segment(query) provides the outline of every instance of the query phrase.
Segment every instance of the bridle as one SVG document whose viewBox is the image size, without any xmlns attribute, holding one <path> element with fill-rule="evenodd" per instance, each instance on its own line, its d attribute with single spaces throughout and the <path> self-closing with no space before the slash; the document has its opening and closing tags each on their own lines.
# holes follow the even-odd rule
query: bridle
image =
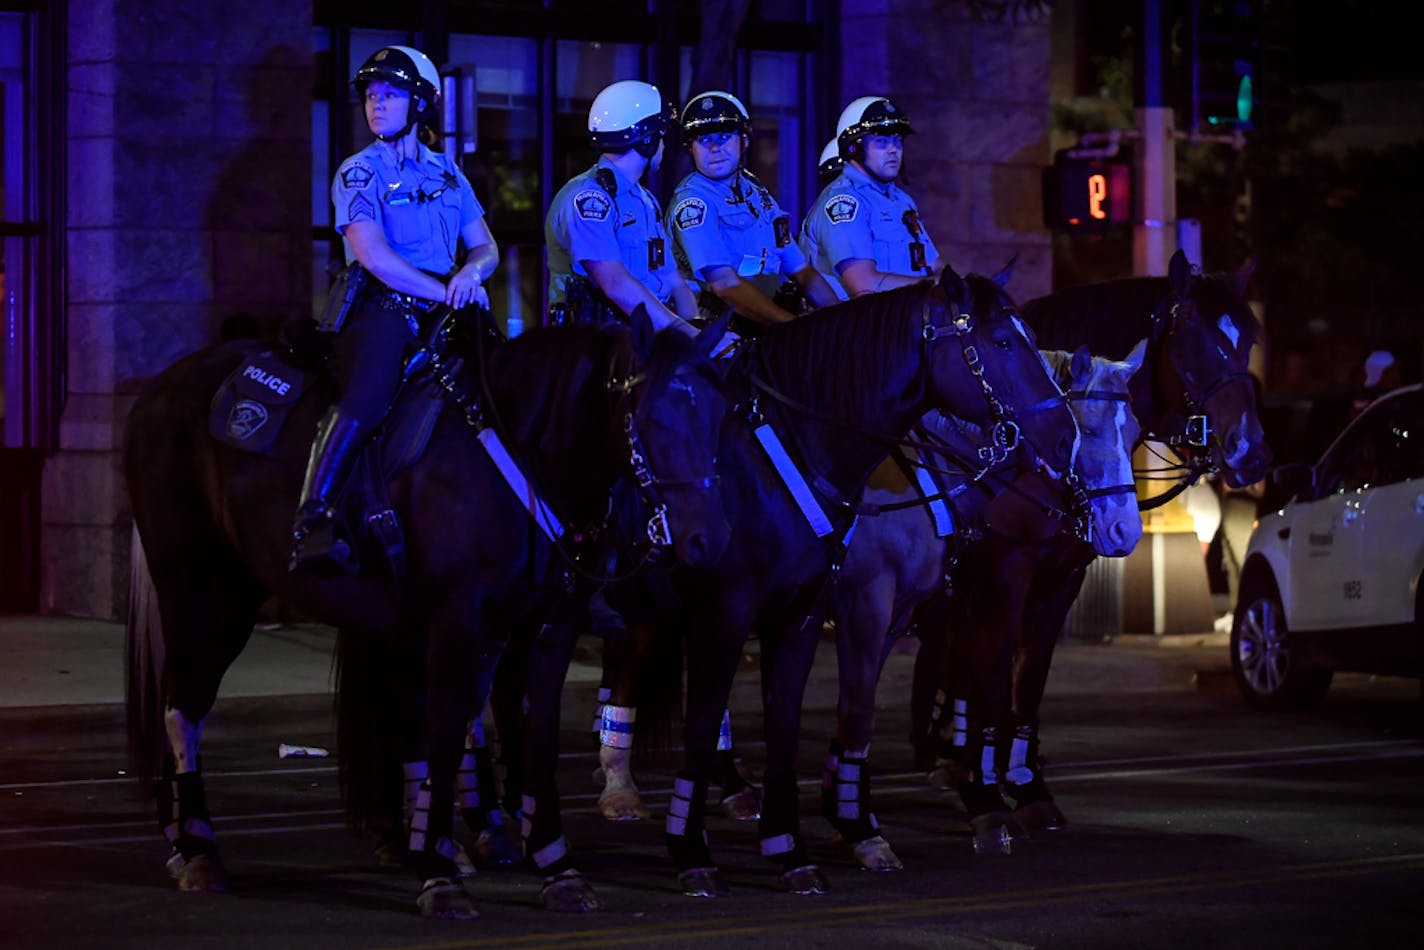
<svg viewBox="0 0 1424 950">
<path fill-rule="evenodd" d="M 619 369 L 616 359 L 611 360 L 605 389 L 616 398 L 614 415 L 621 413 L 621 425 L 626 447 L 629 470 L 650 513 L 642 533 L 642 538 L 650 547 L 650 553 L 642 559 L 641 564 L 651 559 L 654 553 L 672 547 L 673 541 L 665 495 L 665 490 L 715 490 L 721 479 L 715 472 L 678 479 L 661 478 L 656 475 L 637 427 L 638 392 L 647 380 L 647 373 L 636 371 L 630 354 L 628 365 Z"/>
<path fill-rule="evenodd" d="M 1121 494 L 1136 494 L 1136 482 L 1121 483 L 1089 489 L 1084 487 L 1081 478 L 1075 470 L 1071 470 L 1061 479 L 1071 499 L 1071 514 L 1073 518 L 1075 535 L 1084 542 L 1090 544 L 1094 541 L 1090 505 L 1093 500 Z M 1131 401 L 1130 393 L 1087 388 L 1083 389 L 1070 389 L 1064 393 L 1068 402 L 1097 401 L 1117 402 L 1129 405 Z"/>
<path fill-rule="evenodd" d="M 1218 453 L 1223 449 L 1219 435 L 1211 423 L 1207 405 L 1216 394 L 1232 384 L 1253 385 L 1253 376 L 1246 370 L 1235 370 L 1217 378 L 1201 392 L 1194 392 L 1188 380 L 1179 372 L 1166 352 L 1167 342 L 1187 319 L 1183 314 L 1184 302 L 1176 299 L 1167 311 L 1165 319 L 1158 313 L 1153 314 L 1149 359 L 1154 366 L 1159 359 L 1176 380 L 1185 411 L 1173 408 L 1166 395 L 1162 381 L 1156 371 L 1150 374 L 1153 401 L 1160 407 L 1161 421 L 1177 416 L 1183 420 L 1180 429 L 1165 433 L 1156 430 L 1163 427 L 1144 428 L 1142 439 L 1161 442 L 1179 453 L 1186 460 L 1172 467 L 1183 472 L 1177 483 L 1158 495 L 1139 501 L 1139 508 L 1144 511 L 1154 509 L 1170 501 L 1205 475 L 1219 471 L 1224 464 Z"/>
</svg>

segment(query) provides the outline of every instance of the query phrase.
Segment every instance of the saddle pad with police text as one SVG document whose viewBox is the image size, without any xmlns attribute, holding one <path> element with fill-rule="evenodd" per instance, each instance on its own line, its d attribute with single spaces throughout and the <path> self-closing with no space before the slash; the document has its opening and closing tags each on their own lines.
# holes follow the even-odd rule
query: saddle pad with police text
<svg viewBox="0 0 1424 950">
<path fill-rule="evenodd" d="M 310 382 L 310 375 L 284 362 L 275 351 L 266 350 L 251 355 L 240 364 L 219 388 L 213 399 L 209 422 L 210 434 L 220 442 L 248 452 L 263 454 L 271 450 L 289 414 Z"/>
</svg>

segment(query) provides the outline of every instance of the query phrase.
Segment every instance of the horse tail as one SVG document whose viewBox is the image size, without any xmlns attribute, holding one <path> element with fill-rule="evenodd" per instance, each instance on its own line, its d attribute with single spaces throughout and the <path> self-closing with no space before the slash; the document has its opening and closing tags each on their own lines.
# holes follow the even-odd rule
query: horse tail
<svg viewBox="0 0 1424 950">
<path fill-rule="evenodd" d="M 155 778 L 166 746 L 164 719 L 163 673 L 165 652 L 161 617 L 157 595 L 138 528 L 133 525 L 131 541 L 130 591 L 125 633 L 126 713 L 130 760 L 136 778 L 146 784 Z"/>
<path fill-rule="evenodd" d="M 401 716 L 392 714 L 392 695 L 401 685 L 394 640 L 389 634 L 338 629 L 334 659 L 338 773 L 340 791 L 348 823 L 355 830 L 384 830 L 401 816 L 403 788 L 401 770 L 402 753 Z"/>
<path fill-rule="evenodd" d="M 634 736 L 634 751 L 661 752 L 680 746 L 683 720 L 683 636 L 679 630 L 669 628 L 668 623 L 658 623 L 653 631 L 646 659 L 634 687 L 634 700 L 638 713 L 637 726 Z"/>
</svg>

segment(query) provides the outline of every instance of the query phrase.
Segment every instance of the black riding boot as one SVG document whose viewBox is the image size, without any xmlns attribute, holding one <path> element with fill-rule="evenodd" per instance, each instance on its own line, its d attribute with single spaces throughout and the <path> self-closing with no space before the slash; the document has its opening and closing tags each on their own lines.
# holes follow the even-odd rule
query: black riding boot
<svg viewBox="0 0 1424 950">
<path fill-rule="evenodd" d="M 311 569 L 323 573 L 356 574 L 358 569 L 350 543 L 333 535 L 337 512 L 333 502 L 353 468 L 365 437 L 362 424 L 333 405 L 318 424 L 308 460 L 301 496 L 294 523 L 292 547 L 289 563 L 289 571 Z"/>
</svg>

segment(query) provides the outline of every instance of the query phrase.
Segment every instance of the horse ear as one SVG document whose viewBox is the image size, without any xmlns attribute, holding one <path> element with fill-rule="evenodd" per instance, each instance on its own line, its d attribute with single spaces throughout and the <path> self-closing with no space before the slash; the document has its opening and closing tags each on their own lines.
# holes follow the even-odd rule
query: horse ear
<svg viewBox="0 0 1424 950">
<path fill-rule="evenodd" d="M 646 362 L 650 356 L 656 331 L 648 314 L 645 304 L 639 303 L 634 309 L 630 316 L 630 324 L 632 332 L 632 343 L 641 363 Z"/>
<path fill-rule="evenodd" d="M 1246 295 L 1246 289 L 1254 270 L 1254 258 L 1248 258 L 1242 265 L 1227 278 L 1228 285 L 1235 296 L 1240 299 L 1244 300 Z"/>
<path fill-rule="evenodd" d="M 1092 356 L 1086 345 L 1080 345 L 1073 353 L 1070 364 L 1070 371 L 1071 377 L 1075 382 L 1080 381 L 1086 382 L 1092 370 Z"/>
<path fill-rule="evenodd" d="M 1012 276 L 1013 270 L 1018 258 L 1018 254 L 1014 254 L 1000 271 L 990 279 L 1001 288 L 1006 288 Z"/>
<path fill-rule="evenodd" d="M 967 296 L 967 289 L 964 279 L 946 262 L 939 281 L 939 287 L 951 301 L 958 303 L 964 301 Z"/>
<path fill-rule="evenodd" d="M 1168 276 L 1171 289 L 1174 296 L 1179 299 L 1185 298 L 1188 294 L 1191 275 L 1191 266 L 1183 250 L 1179 248 L 1170 259 Z"/>
<path fill-rule="evenodd" d="M 1131 377 L 1139 370 L 1144 363 L 1148 345 L 1148 338 L 1142 338 L 1124 358 L 1123 364 L 1127 367 L 1126 377 Z"/>
<path fill-rule="evenodd" d="M 724 337 L 733 311 L 729 310 L 701 330 L 696 337 L 697 349 L 703 358 L 710 358 Z"/>
</svg>

